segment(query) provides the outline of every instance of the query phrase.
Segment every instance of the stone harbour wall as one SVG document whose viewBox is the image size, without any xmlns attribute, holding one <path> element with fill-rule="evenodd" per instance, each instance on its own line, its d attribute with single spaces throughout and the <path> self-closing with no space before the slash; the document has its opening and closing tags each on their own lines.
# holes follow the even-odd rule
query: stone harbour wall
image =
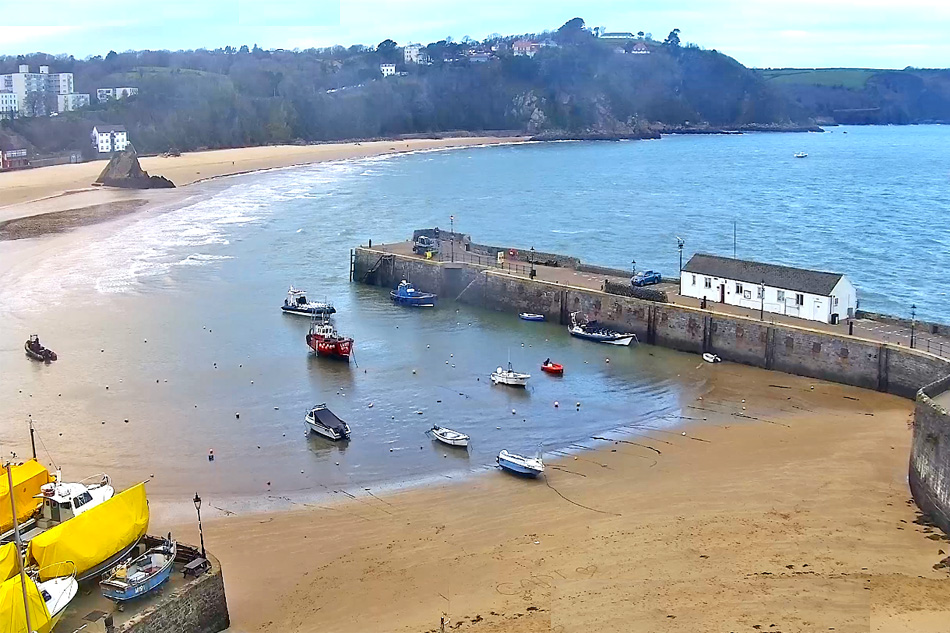
<svg viewBox="0 0 950 633">
<path fill-rule="evenodd" d="M 573 311 L 621 330 L 635 333 L 641 342 L 693 353 L 712 352 L 729 361 L 890 393 L 917 400 L 909 479 L 912 493 L 920 508 L 934 517 L 939 526 L 950 534 L 950 414 L 932 399 L 950 388 L 950 361 L 915 349 L 795 326 L 770 323 L 748 318 L 518 277 L 482 266 L 444 263 L 390 254 L 362 247 L 355 250 L 354 281 L 393 288 L 402 279 L 410 279 L 420 290 L 438 293 L 441 299 L 454 300 L 500 311 L 542 313 L 548 320 L 568 324 Z"/>
<path fill-rule="evenodd" d="M 151 606 L 135 616 L 123 625 L 116 628 L 116 633 L 217 633 L 228 628 L 230 624 L 222 571 L 219 561 L 208 552 L 207 557 L 212 565 L 211 570 L 164 596 L 162 600 Z"/>
</svg>

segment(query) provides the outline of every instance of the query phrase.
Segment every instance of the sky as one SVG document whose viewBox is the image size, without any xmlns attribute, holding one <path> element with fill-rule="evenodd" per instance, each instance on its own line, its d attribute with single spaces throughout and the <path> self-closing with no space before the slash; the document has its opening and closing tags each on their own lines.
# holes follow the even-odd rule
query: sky
<svg viewBox="0 0 950 633">
<path fill-rule="evenodd" d="M 584 18 L 588 26 L 602 26 L 611 31 L 647 32 L 662 40 L 673 27 L 681 29 L 681 40 L 730 55 L 749 67 L 862 67 L 889 68 L 950 66 L 950 0 L 588 0 L 584 2 L 556 0 L 167 0 L 152 3 L 135 0 L 47 0 L 39 12 L 21 0 L 0 0 L 0 54 L 50 53 L 70 54 L 80 58 L 116 50 L 213 48 L 257 44 L 265 48 L 302 48 L 358 44 L 374 45 L 389 37 L 399 43 L 436 41 L 451 36 L 459 41 L 465 35 L 481 40 L 491 34 L 517 34 L 555 29 L 575 15 Z"/>
</svg>

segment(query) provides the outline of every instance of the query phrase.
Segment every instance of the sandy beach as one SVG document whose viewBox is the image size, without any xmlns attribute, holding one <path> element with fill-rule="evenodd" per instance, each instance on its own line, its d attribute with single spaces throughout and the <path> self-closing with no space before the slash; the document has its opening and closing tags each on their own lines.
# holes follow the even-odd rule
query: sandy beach
<svg viewBox="0 0 950 633">
<path fill-rule="evenodd" d="M 906 485 L 911 403 L 894 397 L 733 365 L 722 365 L 707 392 L 687 407 L 685 433 L 643 429 L 603 442 L 598 449 L 551 461 L 544 480 L 521 480 L 501 473 L 390 495 L 354 490 L 336 503 L 273 514 L 237 515 L 206 521 L 205 538 L 223 564 L 234 631 L 437 631 L 443 616 L 450 631 L 839 631 L 945 631 L 950 611 L 950 581 L 945 570 L 932 569 L 950 548 L 946 535 L 920 524 Z M 194 526 L 180 526 L 175 531 L 194 539 Z"/>
<path fill-rule="evenodd" d="M 464 137 L 460 138 L 391 140 L 297 146 L 264 146 L 186 153 L 178 157 L 149 156 L 140 159 L 141 166 L 151 174 L 167 177 L 180 188 L 202 180 L 255 171 L 330 161 L 386 155 L 403 152 L 519 142 L 525 139 L 515 137 Z M 131 191 L 93 188 L 92 184 L 109 161 L 96 161 L 0 173 L 0 222 L 20 217 L 56 212 L 120 200 L 137 199 L 162 199 L 177 195 L 175 191 Z"/>
</svg>

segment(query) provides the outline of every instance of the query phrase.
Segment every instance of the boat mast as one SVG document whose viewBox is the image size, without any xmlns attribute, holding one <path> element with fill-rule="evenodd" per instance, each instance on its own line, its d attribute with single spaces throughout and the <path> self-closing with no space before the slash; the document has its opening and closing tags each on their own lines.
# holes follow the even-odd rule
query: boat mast
<svg viewBox="0 0 950 633">
<path fill-rule="evenodd" d="M 29 421 L 30 434 L 33 460 L 34 459 L 35 461 L 37 457 L 36 453 L 34 433 L 35 433 L 32 418 L 30 418 Z"/>
<path fill-rule="evenodd" d="M 12 467 L 12 463 L 8 462 L 6 466 L 7 476 L 9 489 L 13 523 L 13 527 L 17 552 L 17 557 L 19 568 L 24 605 L 26 622 L 28 631 L 34 631 L 31 625 L 26 586 L 26 577 L 22 552 L 22 544 L 19 531 L 15 501 L 13 492 Z"/>
</svg>

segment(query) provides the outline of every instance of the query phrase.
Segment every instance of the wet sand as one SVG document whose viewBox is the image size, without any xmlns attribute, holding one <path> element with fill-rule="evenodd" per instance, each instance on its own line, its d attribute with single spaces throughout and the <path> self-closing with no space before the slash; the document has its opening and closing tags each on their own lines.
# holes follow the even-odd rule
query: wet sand
<svg viewBox="0 0 950 633">
<path fill-rule="evenodd" d="M 164 176 L 180 187 L 207 179 L 261 170 L 294 166 L 329 161 L 385 155 L 402 152 L 518 142 L 525 139 L 517 137 L 465 137 L 459 138 L 394 140 L 295 146 L 265 146 L 186 153 L 178 157 L 150 156 L 139 159 L 142 167 L 152 175 Z M 22 208 L 25 203 L 82 192 L 104 197 L 112 195 L 116 190 L 93 188 L 92 184 L 109 161 L 100 160 L 77 164 L 60 165 L 27 170 L 0 173 L 0 221 L 36 214 L 31 207 Z M 119 192 L 128 195 L 142 192 Z"/>
<path fill-rule="evenodd" d="M 247 631 L 436 631 L 443 616 L 450 631 L 521 631 L 945 631 L 950 612 L 948 572 L 931 568 L 950 547 L 945 536 L 919 524 L 906 484 L 912 403 L 895 397 L 729 364 L 719 365 L 706 393 L 684 409 L 684 433 L 648 430 L 610 436 L 598 449 L 549 461 L 545 480 L 522 480 L 500 473 L 389 495 L 366 490 L 340 491 L 339 501 L 288 512 L 217 517 L 205 521 L 205 540 L 223 563 L 234 630 Z M 195 540 L 193 524 L 176 528 L 178 535 Z"/>
</svg>

